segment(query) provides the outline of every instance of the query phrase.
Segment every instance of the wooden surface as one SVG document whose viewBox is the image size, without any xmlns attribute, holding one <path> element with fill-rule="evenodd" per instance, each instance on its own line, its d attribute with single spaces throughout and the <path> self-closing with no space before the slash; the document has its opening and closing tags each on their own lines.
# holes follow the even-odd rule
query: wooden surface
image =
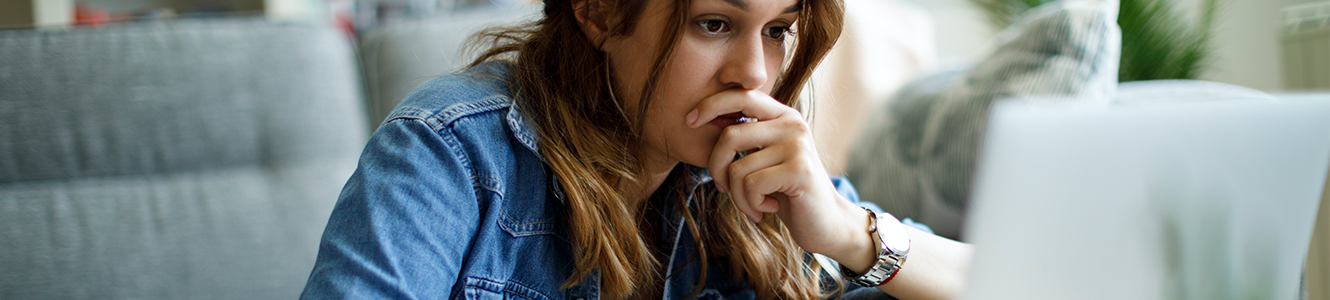
<svg viewBox="0 0 1330 300">
<path fill-rule="evenodd" d="M 31 1 L 0 1 L 0 26 L 12 26 L 31 25 L 33 22 L 33 9 Z"/>
</svg>

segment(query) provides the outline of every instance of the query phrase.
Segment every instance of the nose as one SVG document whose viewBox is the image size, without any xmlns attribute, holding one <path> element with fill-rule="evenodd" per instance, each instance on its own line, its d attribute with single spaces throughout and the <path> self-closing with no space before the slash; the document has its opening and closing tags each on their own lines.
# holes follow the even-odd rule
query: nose
<svg viewBox="0 0 1330 300">
<path fill-rule="evenodd" d="M 756 89 L 762 88 L 768 79 L 762 37 L 759 33 L 754 35 L 746 35 L 739 40 L 733 42 L 728 49 L 724 63 L 719 73 L 719 79 L 721 83 L 731 88 Z"/>
</svg>

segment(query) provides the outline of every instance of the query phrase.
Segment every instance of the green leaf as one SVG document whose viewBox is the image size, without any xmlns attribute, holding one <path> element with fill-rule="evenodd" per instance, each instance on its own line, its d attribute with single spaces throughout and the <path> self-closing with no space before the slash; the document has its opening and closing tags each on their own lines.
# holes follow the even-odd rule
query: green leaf
<svg viewBox="0 0 1330 300">
<path fill-rule="evenodd" d="M 1198 79 L 1212 58 L 1211 38 L 1214 17 L 1219 8 L 1218 0 L 1204 0 L 1201 4 L 1199 18 L 1193 22 L 1188 22 L 1173 6 L 1169 0 L 1121 0 L 1118 23 L 1122 31 L 1122 47 L 1119 75 L 1119 82 L 1162 79 Z M 986 11 L 991 24 L 1000 29 L 1011 25 L 1021 14 L 1033 7 L 1052 2 L 1054 0 L 969 0 Z"/>
</svg>

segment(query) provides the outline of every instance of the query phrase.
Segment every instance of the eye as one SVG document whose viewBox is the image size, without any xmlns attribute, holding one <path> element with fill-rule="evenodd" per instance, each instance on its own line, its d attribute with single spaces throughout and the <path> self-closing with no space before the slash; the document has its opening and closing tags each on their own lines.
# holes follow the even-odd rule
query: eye
<svg viewBox="0 0 1330 300">
<path fill-rule="evenodd" d="M 729 25 L 726 21 L 718 19 L 712 19 L 706 20 L 698 21 L 698 25 L 706 32 L 710 34 L 720 34 L 725 33 L 729 31 Z"/>
<path fill-rule="evenodd" d="M 769 27 L 764 30 L 765 35 L 773 39 L 779 40 L 783 40 L 787 34 L 794 33 L 789 26 L 772 26 L 774 27 Z"/>
</svg>

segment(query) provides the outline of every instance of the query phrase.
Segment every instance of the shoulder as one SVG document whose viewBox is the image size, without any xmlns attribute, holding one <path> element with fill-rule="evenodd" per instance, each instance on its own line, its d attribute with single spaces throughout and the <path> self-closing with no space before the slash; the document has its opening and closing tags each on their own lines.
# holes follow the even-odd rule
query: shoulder
<svg viewBox="0 0 1330 300">
<path fill-rule="evenodd" d="M 544 166 L 536 147 L 536 136 L 516 108 L 508 74 L 512 64 L 504 62 L 487 62 L 462 72 L 436 78 L 415 89 L 388 116 L 375 135 L 391 135 L 402 128 L 421 128 L 412 134 L 424 140 L 433 140 L 434 147 L 423 143 L 417 150 L 404 149 L 392 151 L 422 151 L 450 157 L 464 174 L 457 179 L 470 179 L 478 190 L 486 190 L 503 195 L 510 195 L 515 182 L 524 180 L 515 174 L 537 174 Z"/>
<path fill-rule="evenodd" d="M 510 89 L 508 72 L 510 64 L 503 62 L 487 62 L 459 73 L 442 76 L 431 80 L 418 87 L 405 98 L 389 115 L 384 121 L 385 124 L 399 120 L 416 120 L 425 122 L 436 131 L 451 126 L 456 126 L 455 122 L 461 119 L 492 117 L 501 122 L 508 110 L 513 104 L 512 90 Z"/>
</svg>

